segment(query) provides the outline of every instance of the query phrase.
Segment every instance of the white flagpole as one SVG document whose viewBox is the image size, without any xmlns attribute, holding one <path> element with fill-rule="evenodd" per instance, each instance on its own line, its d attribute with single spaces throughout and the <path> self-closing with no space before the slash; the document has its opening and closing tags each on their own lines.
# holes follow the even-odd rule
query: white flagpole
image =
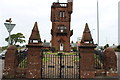
<svg viewBox="0 0 120 80">
<path fill-rule="evenodd" d="M 99 47 L 99 9 L 98 0 L 97 1 L 97 43 Z"/>
</svg>

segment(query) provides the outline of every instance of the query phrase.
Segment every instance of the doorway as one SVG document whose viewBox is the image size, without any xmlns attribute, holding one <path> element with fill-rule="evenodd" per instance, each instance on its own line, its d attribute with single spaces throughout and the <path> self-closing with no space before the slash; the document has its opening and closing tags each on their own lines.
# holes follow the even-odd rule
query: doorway
<svg viewBox="0 0 120 80">
<path fill-rule="evenodd" d="M 63 51 L 64 45 L 63 43 L 60 43 L 60 51 Z"/>
</svg>

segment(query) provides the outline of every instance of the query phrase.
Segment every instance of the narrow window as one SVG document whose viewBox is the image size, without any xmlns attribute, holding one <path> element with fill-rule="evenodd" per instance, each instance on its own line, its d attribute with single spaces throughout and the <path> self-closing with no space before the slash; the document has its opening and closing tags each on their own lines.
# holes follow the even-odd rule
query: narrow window
<svg viewBox="0 0 120 80">
<path fill-rule="evenodd" d="M 63 10 L 62 14 L 63 13 L 62 17 L 65 17 L 65 12 Z"/>
<path fill-rule="evenodd" d="M 60 11 L 60 17 L 62 17 L 62 11 Z"/>
<path fill-rule="evenodd" d="M 64 11 L 60 11 L 59 16 L 61 17 L 65 17 L 65 12 Z"/>
</svg>

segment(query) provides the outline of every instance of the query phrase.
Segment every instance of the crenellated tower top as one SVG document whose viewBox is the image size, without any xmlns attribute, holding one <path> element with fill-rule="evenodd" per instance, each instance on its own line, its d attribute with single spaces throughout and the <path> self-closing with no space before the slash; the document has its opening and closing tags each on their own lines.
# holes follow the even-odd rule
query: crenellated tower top
<svg viewBox="0 0 120 80">
<path fill-rule="evenodd" d="M 73 30 L 70 30 L 71 15 L 73 10 L 73 5 L 72 0 L 68 0 L 66 3 L 62 3 L 58 1 L 60 0 L 57 0 L 57 2 L 53 2 L 52 6 L 51 7 L 51 17 L 52 27 L 51 32 L 52 38 L 51 43 L 52 47 L 55 47 L 57 51 L 70 51 L 70 37 L 72 36 L 73 32 Z"/>
</svg>

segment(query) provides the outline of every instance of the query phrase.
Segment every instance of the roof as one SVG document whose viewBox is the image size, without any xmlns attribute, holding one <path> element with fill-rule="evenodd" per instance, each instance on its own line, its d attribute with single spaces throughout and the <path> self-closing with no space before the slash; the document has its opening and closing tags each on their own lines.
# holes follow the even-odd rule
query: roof
<svg viewBox="0 0 120 80">
<path fill-rule="evenodd" d="M 50 42 L 46 42 L 42 44 L 45 46 L 43 47 L 50 47 Z"/>
<path fill-rule="evenodd" d="M 30 36 L 28 45 L 26 45 L 30 47 L 31 46 L 38 47 L 42 47 L 43 46 L 42 43 L 39 32 L 37 23 L 36 21 L 32 30 L 31 36 Z"/>
<path fill-rule="evenodd" d="M 89 41 L 93 41 L 89 28 L 87 23 L 86 22 L 85 28 L 83 33 L 81 42 Z"/>
<path fill-rule="evenodd" d="M 34 27 L 33 27 L 31 35 L 29 39 L 32 40 L 40 40 L 41 42 L 41 40 L 38 28 L 37 22 L 35 22 Z"/>
</svg>

